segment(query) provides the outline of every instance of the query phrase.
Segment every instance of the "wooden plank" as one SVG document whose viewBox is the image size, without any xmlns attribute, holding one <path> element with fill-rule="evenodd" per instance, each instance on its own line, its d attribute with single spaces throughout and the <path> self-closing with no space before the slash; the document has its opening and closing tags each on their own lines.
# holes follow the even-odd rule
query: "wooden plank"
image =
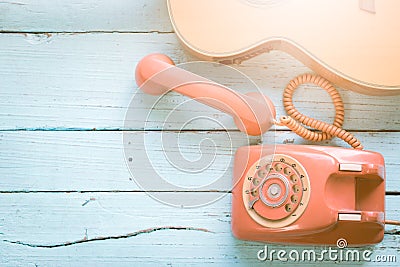
<svg viewBox="0 0 400 267">
<path fill-rule="evenodd" d="M 183 265 L 202 266 L 206 263 L 230 266 L 263 266 L 270 263 L 257 261 L 257 254 L 264 244 L 236 240 L 230 233 L 230 184 L 233 154 L 238 146 L 259 142 L 259 138 L 248 139 L 236 130 L 230 117 L 196 103 L 190 102 L 179 106 L 187 98 L 173 94 L 168 95 L 150 112 L 154 98 L 138 93 L 134 99 L 135 115 L 126 122 L 124 117 L 132 97 L 137 91 L 133 75 L 134 67 L 144 55 L 154 52 L 166 53 L 179 63 L 195 59 L 183 51 L 172 31 L 164 0 L 76 1 L 0 1 L 0 87 L 0 266 L 24 266 L 119 265 L 162 266 Z M 399 193 L 398 158 L 400 119 L 398 107 L 400 97 L 371 97 L 340 90 L 346 106 L 346 121 L 344 127 L 354 131 L 367 148 L 384 154 L 387 165 L 387 190 Z M 143 141 L 156 170 L 169 181 L 180 185 L 190 192 L 152 192 L 153 198 L 162 195 L 198 200 L 210 196 L 219 201 L 194 209 L 179 209 L 163 205 L 153 199 L 134 183 L 125 163 L 121 131 L 81 131 L 94 129 L 115 130 L 131 129 L 130 136 L 131 145 L 138 148 L 132 157 L 137 166 L 137 173 L 148 179 L 154 178 L 139 156 L 144 154 Z M 280 52 L 273 52 L 250 60 L 235 68 L 252 78 L 264 93 L 268 94 L 277 106 L 278 115 L 284 114 L 281 102 L 282 89 L 292 77 L 310 71 L 292 57 Z M 302 111 L 318 119 L 330 121 L 333 115 L 329 98 L 320 89 L 310 86 L 295 93 L 295 104 Z M 247 81 L 235 74 L 202 67 L 203 73 L 241 92 L 253 90 Z M 394 255 L 400 260 L 398 227 L 389 227 L 384 242 L 373 247 L 374 255 Z M 193 163 L 202 156 L 211 163 L 203 172 L 190 176 L 187 171 L 177 171 L 176 163 L 189 162 L 189 170 L 199 168 Z M 387 219 L 399 219 L 399 196 L 387 196 Z M 276 143 L 308 143 L 288 132 L 278 131 L 276 135 Z M 211 181 L 218 176 L 227 183 L 211 188 L 220 192 L 197 192 L 198 186 Z M 274 249 L 312 248 L 273 245 Z M 264 136 L 264 143 L 271 142 L 273 132 Z M 322 263 L 301 262 L 299 266 L 318 265 Z M 197 116 L 204 116 L 199 121 L 184 124 Z M 228 137 L 219 123 L 231 130 Z M 336 139 L 331 145 L 345 145 Z M 44 248 L 39 245 L 55 245 L 55 248 Z M 336 266 L 336 262 L 323 262 L 329 266 Z M 378 265 L 394 266 L 387 261 Z M 161 133 L 166 141 L 162 148 Z M 143 128 L 158 131 L 141 132 Z M 171 130 L 163 133 L 159 132 L 161 128 Z M 340 265 L 351 266 L 355 263 L 342 263 Z M 181 152 L 184 159 L 176 160 Z M 185 131 L 177 133 L 183 126 Z M 370 262 L 365 266 L 376 266 Z"/>
<path fill-rule="evenodd" d="M 165 0 L 138 0 L 132 1 L 128 0 L 110 1 L 106 0 L 70 1 L 55 0 L 50 2 L 41 0 L 39 1 L 23 0 L 25 1 L 0 1 L 0 31 L 27 32 L 86 32 L 90 31 L 147 32 L 152 31 L 169 32 L 173 31 L 169 19 Z"/>
<path fill-rule="evenodd" d="M 151 115 L 145 129 L 159 129 L 163 126 L 169 130 L 179 129 L 190 119 L 196 116 L 203 116 L 214 120 L 200 120 L 188 125 L 186 129 L 199 130 L 222 129 L 215 121 L 222 123 L 227 129 L 236 129 L 230 117 L 196 102 L 185 102 L 188 98 L 174 94 L 170 94 L 162 98 L 151 111 L 151 106 L 157 98 L 141 94 L 135 85 L 133 72 L 136 64 L 144 56 L 153 52 L 161 52 L 169 55 L 177 62 L 186 62 L 194 59 L 185 53 L 179 45 L 174 34 L 98 34 L 0 34 L 0 80 L 0 129 L 122 129 L 126 126 L 131 129 L 144 129 L 143 116 Z M 293 77 L 309 70 L 293 58 L 281 52 L 271 52 L 248 61 L 234 67 L 254 80 L 264 93 L 268 95 L 276 105 L 278 117 L 285 114 L 281 104 L 283 88 Z M 365 96 L 341 90 L 346 110 L 345 128 L 351 130 L 400 130 L 400 114 L 398 110 L 400 96 L 390 97 Z M 334 114 L 329 97 L 323 90 L 310 86 L 295 93 L 295 105 L 306 114 L 330 122 Z M 226 71 L 218 72 L 216 68 L 199 68 L 209 77 L 242 92 L 257 90 L 245 79 Z M 132 104 L 137 110 L 138 116 L 124 123 L 125 114 L 130 101 L 137 92 Z M 164 124 L 171 111 L 173 115 L 168 123 Z"/>
<path fill-rule="evenodd" d="M 28 132 L 24 131 L 12 132 L 0 132 L 0 188 L 4 191 L 56 191 L 139 190 L 132 179 L 125 162 L 123 146 L 123 133 L 119 131 L 38 131 Z M 135 177 L 151 179 L 156 180 L 151 168 L 147 168 L 144 163 L 147 157 L 161 177 L 174 184 L 194 190 L 219 178 L 225 183 L 210 189 L 217 190 L 229 190 L 231 186 L 232 168 L 234 153 L 238 147 L 249 144 L 255 144 L 260 141 L 257 137 L 247 140 L 247 136 L 239 132 L 180 132 L 156 132 L 129 132 L 128 140 L 135 149 L 132 155 L 132 164 L 135 168 Z M 375 133 L 356 132 L 366 149 L 382 153 L 386 159 L 387 182 L 387 191 L 400 192 L 399 188 L 400 178 L 398 174 L 399 164 L 399 156 L 398 152 L 400 139 L 399 132 Z M 307 144 L 312 144 L 289 132 L 278 131 L 274 140 L 272 132 L 264 137 L 263 142 L 280 144 L 284 143 Z M 335 139 L 331 142 L 324 142 L 319 144 L 348 147 L 342 141 Z M 203 153 L 205 165 L 196 165 L 196 160 L 200 158 Z M 199 166 L 206 169 L 199 172 Z M 178 156 L 183 157 L 178 160 Z"/>
<path fill-rule="evenodd" d="M 92 265 L 100 266 L 112 264 L 118 265 L 170 266 L 179 265 L 202 266 L 206 263 L 212 263 L 221 266 L 264 266 L 269 263 L 257 260 L 257 253 L 265 244 L 238 240 L 231 235 L 230 224 L 231 199 L 229 195 L 212 204 L 194 209 L 180 209 L 167 206 L 153 200 L 143 193 L 39 193 L 35 194 L 0 194 L 0 233 L 0 264 L 6 266 L 22 266 L 31 265 L 44 266 L 55 265 L 59 266 Z M 399 261 L 398 245 L 400 236 L 392 231 L 392 234 L 386 234 L 383 243 L 364 248 L 373 251 L 372 257 L 379 255 L 395 255 Z M 400 219 L 398 210 L 399 196 L 387 196 L 387 218 Z M 322 251 L 322 247 L 282 246 L 267 244 L 269 249 L 283 249 L 288 252 L 293 249 L 300 251 L 307 249 Z M 88 240 L 101 237 L 107 238 L 115 236 L 114 239 L 100 240 L 78 243 L 73 242 L 86 238 Z M 319 266 L 321 262 L 305 262 L 297 262 L 302 266 Z M 186 228 L 181 230 L 161 229 L 152 232 L 153 228 Z M 376 262 L 364 262 L 363 266 L 376 266 Z M 61 245 L 53 248 L 36 247 L 41 245 Z M 341 262 L 341 265 L 354 266 L 355 262 Z M 338 262 L 323 262 L 328 266 L 336 266 Z M 126 236 L 137 231 L 141 233 L 131 237 Z M 285 264 L 275 259 L 273 263 L 278 265 Z M 396 266 L 387 262 L 381 266 Z M 18 241 L 24 244 L 9 243 Z M 71 245 L 62 245 L 70 241 Z M 387 227 L 388 232 L 394 227 Z"/>
</svg>

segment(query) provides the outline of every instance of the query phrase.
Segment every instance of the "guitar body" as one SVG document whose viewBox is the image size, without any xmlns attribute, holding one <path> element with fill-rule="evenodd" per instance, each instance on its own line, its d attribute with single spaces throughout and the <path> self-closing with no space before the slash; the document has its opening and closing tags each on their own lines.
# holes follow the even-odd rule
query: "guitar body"
<svg viewBox="0 0 400 267">
<path fill-rule="evenodd" d="M 225 63 L 237 63 L 271 50 L 280 50 L 290 54 L 317 73 L 344 88 L 368 95 L 393 95 L 400 94 L 400 0 L 246 0 L 168 0 L 168 7 L 172 23 L 176 33 L 186 47 L 200 58 Z"/>
</svg>

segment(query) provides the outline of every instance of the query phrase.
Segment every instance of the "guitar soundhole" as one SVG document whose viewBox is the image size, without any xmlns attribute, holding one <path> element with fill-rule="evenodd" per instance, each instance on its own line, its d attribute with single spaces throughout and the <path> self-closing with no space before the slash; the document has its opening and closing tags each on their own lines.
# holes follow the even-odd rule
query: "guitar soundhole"
<svg viewBox="0 0 400 267">
<path fill-rule="evenodd" d="M 240 0 L 243 2 L 252 6 L 261 8 L 274 7 L 280 5 L 289 1 L 291 0 Z"/>
</svg>

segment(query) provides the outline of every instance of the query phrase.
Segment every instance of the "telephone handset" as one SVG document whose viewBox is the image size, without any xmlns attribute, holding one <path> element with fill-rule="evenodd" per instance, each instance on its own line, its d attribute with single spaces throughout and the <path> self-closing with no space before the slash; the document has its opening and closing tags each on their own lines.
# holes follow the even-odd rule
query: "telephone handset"
<svg viewBox="0 0 400 267">
<path fill-rule="evenodd" d="M 275 117 L 275 107 L 268 97 L 256 92 L 249 93 L 245 95 L 239 93 L 205 78 L 190 72 L 174 66 L 173 61 L 167 56 L 160 54 L 151 54 L 142 59 L 137 66 L 135 75 L 137 84 L 143 92 L 154 95 L 161 95 L 172 90 L 229 114 L 233 117 L 236 125 L 240 130 L 250 135 L 260 135 L 267 131 L 272 126 L 273 122 L 271 118 Z"/>
<path fill-rule="evenodd" d="M 345 238 L 349 245 L 363 245 L 377 243 L 383 239 L 385 219 L 384 207 L 385 191 L 385 168 L 383 156 L 376 152 L 361 150 L 362 146 L 356 138 L 341 128 L 344 117 L 344 110 L 340 96 L 330 83 L 321 77 L 308 74 L 300 76 L 290 82 L 284 93 L 284 105 L 288 115 L 275 120 L 276 112 L 273 104 L 268 97 L 258 93 L 241 94 L 207 79 L 177 67 L 169 57 L 161 54 L 151 54 L 141 60 L 136 69 L 136 81 L 142 91 L 149 94 L 158 95 L 173 90 L 231 115 L 240 130 L 250 135 L 259 135 L 265 132 L 274 124 L 285 125 L 306 139 L 319 141 L 338 136 L 356 149 L 306 145 L 276 145 L 273 150 L 270 145 L 242 146 L 236 152 L 234 166 L 232 210 L 232 230 L 235 236 L 241 239 L 285 243 L 326 244 L 335 244 L 338 239 Z M 332 125 L 304 116 L 294 108 L 291 97 L 298 84 L 312 82 L 317 84 L 328 92 L 333 99 L 336 110 L 335 120 Z M 301 124 L 315 128 L 321 132 L 310 131 Z"/>
</svg>

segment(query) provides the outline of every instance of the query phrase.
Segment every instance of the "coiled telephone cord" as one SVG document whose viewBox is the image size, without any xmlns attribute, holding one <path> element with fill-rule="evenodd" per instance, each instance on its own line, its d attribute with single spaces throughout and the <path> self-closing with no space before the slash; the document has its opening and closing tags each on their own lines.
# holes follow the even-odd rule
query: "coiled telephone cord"
<svg viewBox="0 0 400 267">
<path fill-rule="evenodd" d="M 330 139 L 335 136 L 340 138 L 356 149 L 364 149 L 358 140 L 358 139 L 348 132 L 342 129 L 344 118 L 344 107 L 342 99 L 336 88 L 328 81 L 320 76 L 309 74 L 303 74 L 290 81 L 284 91 L 283 98 L 283 104 L 288 116 L 282 116 L 279 121 L 274 123 L 278 125 L 287 127 L 300 136 L 308 140 L 315 141 L 321 141 Z M 302 114 L 294 107 L 292 99 L 294 91 L 298 88 L 298 86 L 305 83 L 313 83 L 326 90 L 331 97 L 335 108 L 335 115 L 334 122 L 330 124 L 314 119 Z M 385 220 L 384 223 L 392 225 L 400 226 L 400 221 L 392 220 Z M 303 125 L 309 126 L 321 132 L 314 132 L 304 127 Z"/>
<path fill-rule="evenodd" d="M 285 126 L 287 127 L 297 134 L 305 139 L 313 141 L 319 141 L 328 140 L 335 136 L 343 140 L 356 149 L 363 149 L 363 147 L 357 138 L 355 138 L 352 134 L 341 128 L 344 120 L 344 107 L 342 99 L 336 88 L 328 81 L 320 76 L 311 74 L 304 74 L 298 76 L 289 82 L 284 91 L 283 98 L 283 105 L 288 115 L 280 117 L 280 120 L 275 122 L 276 125 Z M 298 87 L 300 85 L 306 83 L 314 83 L 328 92 L 333 102 L 335 109 L 335 115 L 334 122 L 331 124 L 314 119 L 302 114 L 295 108 L 292 100 L 294 92 Z M 302 125 L 308 126 L 321 132 L 311 131 Z"/>
</svg>

